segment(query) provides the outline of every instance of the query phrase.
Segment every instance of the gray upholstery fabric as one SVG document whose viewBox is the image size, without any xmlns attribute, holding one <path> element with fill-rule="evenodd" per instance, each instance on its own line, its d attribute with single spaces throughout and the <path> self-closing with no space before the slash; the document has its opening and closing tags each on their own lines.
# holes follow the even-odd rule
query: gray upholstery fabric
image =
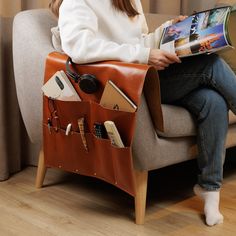
<svg viewBox="0 0 236 236">
<path fill-rule="evenodd" d="M 42 113 L 42 97 L 41 88 L 43 83 L 45 59 L 48 53 L 54 51 L 51 42 L 51 28 L 57 24 L 50 11 L 48 10 L 29 10 L 17 14 L 14 20 L 13 31 L 13 43 L 14 65 L 14 69 L 18 100 L 22 116 L 29 136 L 32 142 L 41 142 L 42 131 L 41 127 Z"/>
<path fill-rule="evenodd" d="M 164 132 L 157 131 L 158 135 L 164 137 L 183 137 L 192 136 L 196 135 L 196 129 L 195 122 L 193 118 L 189 112 L 185 109 L 181 107 L 170 105 L 162 105 L 163 116 L 164 122 Z M 229 124 L 233 124 L 236 123 L 236 117 L 230 110 L 229 115 Z"/>
<path fill-rule="evenodd" d="M 162 105 L 163 116 L 164 122 L 164 132 L 157 131 L 158 134 L 163 137 L 184 137 L 196 135 L 196 130 L 195 121 L 194 121 L 192 116 L 191 115 L 187 110 L 183 108 L 178 106 L 168 105 L 164 104 L 166 105 Z"/>
<path fill-rule="evenodd" d="M 138 112 L 137 119 L 136 131 L 134 139 L 133 146 L 134 165 L 136 169 L 143 170 L 151 170 L 156 169 L 177 163 L 191 159 L 195 157 L 197 152 L 195 142 L 196 144 L 195 137 L 173 138 L 163 138 L 159 137 L 155 131 L 146 102 L 144 96 L 142 96 L 141 105 Z"/>
</svg>

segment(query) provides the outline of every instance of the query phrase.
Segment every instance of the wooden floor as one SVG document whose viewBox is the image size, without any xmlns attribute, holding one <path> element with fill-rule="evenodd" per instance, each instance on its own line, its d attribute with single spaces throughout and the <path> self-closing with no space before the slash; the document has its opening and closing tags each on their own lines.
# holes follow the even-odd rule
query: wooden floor
<svg viewBox="0 0 236 236">
<path fill-rule="evenodd" d="M 217 235 L 222 236 L 232 236 L 236 235 L 236 162 L 228 161 L 225 170 L 225 178 L 224 185 L 221 196 L 221 210 L 225 217 L 224 224 L 213 227 L 207 227 L 204 223 L 202 215 L 202 202 L 192 194 L 192 187 L 196 180 L 197 170 L 195 161 L 191 161 L 186 163 L 174 166 L 150 173 L 149 180 L 147 204 L 146 221 L 144 226 L 139 226 L 134 224 L 134 217 L 133 198 L 112 186 L 96 179 L 65 173 L 61 171 L 53 169 L 48 170 L 45 182 L 45 187 L 38 190 L 34 188 L 34 183 L 36 172 L 36 167 L 29 167 L 13 176 L 7 181 L 0 183 L 0 236 L 7 236 L 15 235 L 20 236 L 45 236 L 49 235 L 62 236 L 82 236 L 86 235 L 103 236 L 136 236 L 169 235 L 188 236 L 192 235 L 197 236 L 213 236 Z"/>
</svg>

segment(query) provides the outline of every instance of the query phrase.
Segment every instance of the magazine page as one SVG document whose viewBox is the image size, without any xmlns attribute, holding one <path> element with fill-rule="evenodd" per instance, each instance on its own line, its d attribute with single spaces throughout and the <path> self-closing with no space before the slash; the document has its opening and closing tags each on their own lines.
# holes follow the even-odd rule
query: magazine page
<svg viewBox="0 0 236 236">
<path fill-rule="evenodd" d="M 213 9 L 206 11 L 197 13 L 187 18 L 183 21 L 172 25 L 166 28 L 163 34 L 162 41 L 161 39 L 160 49 L 175 53 L 180 57 L 190 56 L 199 54 L 212 52 L 220 49 L 230 45 L 226 37 L 225 30 L 225 24 L 228 16 L 230 12 L 230 7 L 222 7 L 220 8 Z"/>
</svg>

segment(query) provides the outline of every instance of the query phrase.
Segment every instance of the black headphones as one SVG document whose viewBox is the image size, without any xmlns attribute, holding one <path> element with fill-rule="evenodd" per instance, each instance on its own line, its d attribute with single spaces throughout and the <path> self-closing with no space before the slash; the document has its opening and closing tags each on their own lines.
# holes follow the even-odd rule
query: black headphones
<svg viewBox="0 0 236 236">
<path fill-rule="evenodd" d="M 74 64 L 71 59 L 70 57 L 69 57 L 66 62 L 66 74 L 72 78 L 75 82 L 79 84 L 80 89 L 84 92 L 88 94 L 90 94 L 94 93 L 98 90 L 99 86 L 99 82 L 94 75 L 90 74 L 83 74 L 81 75 L 75 72 Z M 71 69 L 72 66 L 72 71 Z"/>
</svg>

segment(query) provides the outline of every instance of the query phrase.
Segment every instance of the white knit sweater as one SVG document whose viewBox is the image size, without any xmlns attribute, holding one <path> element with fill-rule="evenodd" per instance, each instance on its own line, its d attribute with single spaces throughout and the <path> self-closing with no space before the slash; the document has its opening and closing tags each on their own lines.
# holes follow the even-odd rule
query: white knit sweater
<svg viewBox="0 0 236 236">
<path fill-rule="evenodd" d="M 59 19 L 58 23 L 61 41 L 62 50 L 71 57 L 74 62 L 80 64 L 106 60 L 118 60 L 128 62 L 147 63 L 149 58 L 150 48 L 157 48 L 159 44 L 160 39 L 163 29 L 163 24 L 161 27 L 157 28 L 155 32 L 148 34 L 148 30 L 145 18 L 143 12 L 140 0 L 134 0 L 134 5 L 140 14 L 134 18 L 129 18 L 126 14 L 116 10 L 112 5 L 110 0 L 64 0 L 59 10 Z M 168 21 L 165 25 L 169 25 Z"/>
</svg>

